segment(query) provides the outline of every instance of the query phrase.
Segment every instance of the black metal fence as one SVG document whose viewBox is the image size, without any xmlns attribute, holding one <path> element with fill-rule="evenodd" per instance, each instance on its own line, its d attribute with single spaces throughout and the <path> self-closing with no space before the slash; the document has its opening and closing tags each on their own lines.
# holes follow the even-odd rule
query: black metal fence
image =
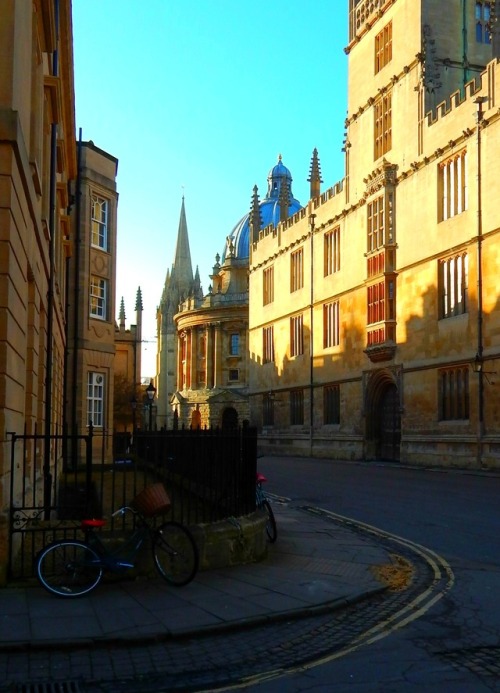
<svg viewBox="0 0 500 693">
<path fill-rule="evenodd" d="M 56 538 L 78 536 L 80 520 L 85 517 L 110 517 L 114 510 L 129 503 L 148 484 L 160 481 L 166 485 L 172 504 L 169 516 L 185 524 L 211 523 L 231 516 L 238 517 L 255 511 L 255 491 L 257 436 L 255 428 L 245 427 L 240 429 L 176 430 L 137 433 L 133 440 L 128 436 L 116 436 L 113 459 L 106 462 L 104 454 L 106 446 L 98 441 L 106 432 L 97 433 L 91 428 L 86 435 L 54 435 L 48 440 L 44 435 L 11 435 L 11 498 L 9 535 L 9 574 L 11 578 L 31 576 L 34 556 L 45 543 Z M 51 447 L 52 458 L 57 461 L 46 469 L 40 452 L 48 443 Z M 114 529 L 114 523 L 110 518 L 109 529 Z"/>
</svg>

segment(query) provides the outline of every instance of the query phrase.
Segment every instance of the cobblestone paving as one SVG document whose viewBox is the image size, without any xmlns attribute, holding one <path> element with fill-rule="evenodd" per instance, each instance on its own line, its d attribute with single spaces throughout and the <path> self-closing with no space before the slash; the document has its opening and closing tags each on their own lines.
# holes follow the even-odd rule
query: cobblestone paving
<svg viewBox="0 0 500 693">
<path fill-rule="evenodd" d="M 56 693 L 57 688 L 27 688 L 28 684 L 51 681 L 61 686 L 76 685 L 78 693 L 147 693 L 160 690 L 177 691 L 193 691 L 220 687 L 272 672 L 309 664 L 327 655 L 337 654 L 350 647 L 361 646 L 372 629 L 389 630 L 392 623 L 409 603 L 424 592 L 436 579 L 424 558 L 397 546 L 397 552 L 412 561 L 416 571 L 411 586 L 402 592 L 387 592 L 342 609 L 302 618 L 289 618 L 256 627 L 186 639 L 167 639 L 142 645 L 109 646 L 105 644 L 64 650 L 26 651 L 0 655 L 0 693 Z M 388 538 L 384 541 L 390 549 L 396 550 Z"/>
</svg>

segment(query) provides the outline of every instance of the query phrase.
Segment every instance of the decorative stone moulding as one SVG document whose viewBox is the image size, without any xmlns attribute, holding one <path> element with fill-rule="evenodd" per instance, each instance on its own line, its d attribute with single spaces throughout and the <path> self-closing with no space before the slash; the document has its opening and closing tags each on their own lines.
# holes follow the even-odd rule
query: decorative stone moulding
<svg viewBox="0 0 500 693">
<path fill-rule="evenodd" d="M 370 346 L 365 349 L 364 352 L 367 355 L 371 362 L 376 363 L 387 361 L 394 359 L 396 351 L 396 345 L 392 342 L 383 343 Z"/>
</svg>

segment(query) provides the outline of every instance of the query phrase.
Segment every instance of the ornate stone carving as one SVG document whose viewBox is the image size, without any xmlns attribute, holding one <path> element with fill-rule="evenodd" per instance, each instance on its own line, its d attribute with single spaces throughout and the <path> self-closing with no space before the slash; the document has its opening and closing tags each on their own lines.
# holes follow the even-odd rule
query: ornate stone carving
<svg viewBox="0 0 500 693">
<path fill-rule="evenodd" d="M 387 186 L 395 186 L 397 179 L 397 166 L 384 159 L 382 165 L 376 169 L 364 179 L 366 186 L 365 196 L 367 197 L 377 192 Z"/>
</svg>

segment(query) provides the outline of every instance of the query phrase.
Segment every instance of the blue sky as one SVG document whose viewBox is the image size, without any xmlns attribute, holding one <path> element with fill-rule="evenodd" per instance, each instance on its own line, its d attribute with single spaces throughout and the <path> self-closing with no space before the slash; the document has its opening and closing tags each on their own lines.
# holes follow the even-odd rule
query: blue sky
<svg viewBox="0 0 500 693">
<path fill-rule="evenodd" d="M 347 59 L 343 49 L 347 43 L 347 0 L 283 0 L 243 2 L 224 0 L 73 0 L 73 20 L 77 133 L 119 159 L 117 183 L 119 192 L 117 278 L 117 312 L 123 295 L 128 325 L 135 322 L 134 306 L 137 286 L 141 286 L 143 297 L 143 376 L 155 375 L 156 307 L 160 301 L 165 275 L 173 263 L 181 202 L 184 193 L 193 269 L 198 265 L 204 293 L 208 291 L 211 269 L 235 223 L 250 209 L 252 187 L 257 184 L 261 200 L 267 191 L 267 175 L 280 154 L 293 175 L 293 194 L 305 206 L 309 197 L 309 168 L 313 148 L 318 148 L 325 190 L 343 177 L 344 163 L 341 151 L 346 113 Z"/>
</svg>

